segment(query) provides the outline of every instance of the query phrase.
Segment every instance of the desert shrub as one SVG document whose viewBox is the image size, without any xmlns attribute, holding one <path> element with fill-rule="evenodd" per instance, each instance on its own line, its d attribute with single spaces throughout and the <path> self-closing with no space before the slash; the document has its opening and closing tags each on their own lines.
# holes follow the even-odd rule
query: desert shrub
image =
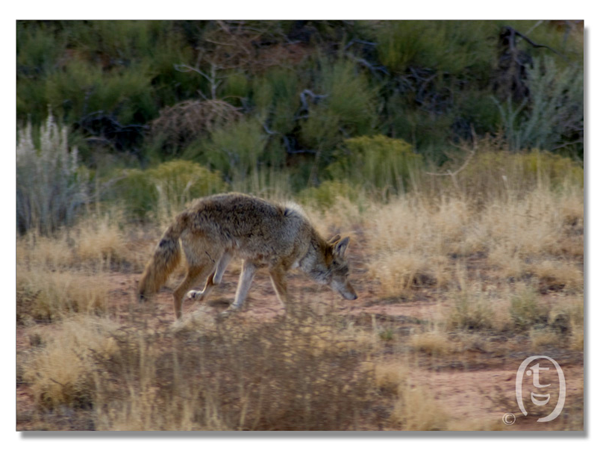
<svg viewBox="0 0 600 451">
<path fill-rule="evenodd" d="M 82 208 L 89 200 L 88 190 L 89 173 L 79 165 L 77 148 L 69 149 L 67 127 L 58 125 L 52 114 L 49 114 L 46 123 L 40 127 L 39 145 L 34 142 L 31 124 L 20 130 L 16 151 L 17 173 L 17 228 L 22 233 L 34 228 L 41 234 L 50 234 L 65 225 L 71 225 Z"/>
<path fill-rule="evenodd" d="M 376 91 L 370 84 L 365 74 L 359 71 L 355 63 L 348 60 L 340 59 L 336 61 L 320 60 L 320 69 L 315 75 L 317 79 L 314 94 L 319 97 L 305 96 L 306 118 L 300 121 L 300 139 L 304 148 L 319 151 L 319 157 L 324 162 L 328 162 L 335 147 L 342 142 L 345 136 L 352 136 L 372 133 L 377 120 L 376 107 Z"/>
<path fill-rule="evenodd" d="M 206 165 L 212 170 L 219 171 L 227 181 L 246 178 L 259 168 L 260 164 L 265 162 L 264 154 L 267 143 L 267 136 L 258 120 L 250 118 L 230 123 L 214 130 L 208 138 L 197 142 L 189 146 L 184 153 L 185 157 L 199 161 Z"/>
<path fill-rule="evenodd" d="M 422 157 L 414 153 L 412 147 L 403 140 L 390 138 L 380 135 L 372 137 L 364 136 L 345 140 L 344 144 L 345 150 L 338 153 L 337 161 L 327 168 L 334 179 L 346 180 L 351 183 L 382 191 L 403 192 L 416 180 L 422 167 Z"/>
<path fill-rule="evenodd" d="M 454 74 L 470 70 L 480 73 L 493 65 L 493 42 L 489 38 L 496 29 L 496 25 L 490 21 L 382 21 L 376 29 L 376 36 L 379 43 L 377 50 L 380 61 L 394 72 L 402 73 L 410 66 L 427 67 Z"/>
<path fill-rule="evenodd" d="M 353 61 L 340 59 L 331 64 L 322 63 L 320 88 L 326 96 L 323 103 L 331 114 L 339 118 L 341 125 L 347 128 L 349 133 L 360 135 L 371 132 L 376 120 L 375 107 L 376 91 L 369 84 L 368 79 L 364 73 L 359 71 L 356 65 Z"/>
<path fill-rule="evenodd" d="M 145 218 L 149 215 L 155 217 L 166 219 L 182 209 L 186 202 L 196 198 L 223 191 L 226 187 L 218 172 L 213 172 L 199 164 L 194 162 L 181 160 L 174 160 L 146 170 L 134 169 L 126 171 L 124 178 L 115 184 L 113 195 L 124 204 L 128 212 L 135 218 Z"/>
<path fill-rule="evenodd" d="M 45 99 L 64 120 L 71 122 L 81 121 L 87 114 L 102 111 L 108 114 L 113 114 L 122 123 L 131 123 L 137 121 L 147 121 L 156 115 L 156 105 L 151 97 L 151 74 L 147 65 L 136 65 L 130 68 L 121 68 L 105 73 L 101 66 L 81 60 L 75 59 L 67 63 L 63 71 L 52 72 L 45 80 Z"/>
<path fill-rule="evenodd" d="M 580 151 L 572 154 L 582 156 L 583 126 L 583 72 L 580 66 L 573 65 L 560 69 L 551 57 L 542 59 L 536 59 L 533 64 L 528 70 L 528 77 L 527 86 L 529 90 L 529 97 L 519 105 L 514 106 L 510 100 L 504 105 L 497 103 L 501 116 L 503 129 L 511 149 L 516 150 L 528 148 L 540 148 L 551 150 L 568 145 Z"/>
<path fill-rule="evenodd" d="M 263 75 L 255 78 L 253 84 L 253 99 L 259 116 L 264 117 L 271 130 L 278 133 L 285 134 L 291 132 L 294 127 L 295 115 L 300 105 L 300 98 L 299 94 L 300 82 L 298 75 L 296 71 L 280 68 L 272 68 Z"/>
</svg>

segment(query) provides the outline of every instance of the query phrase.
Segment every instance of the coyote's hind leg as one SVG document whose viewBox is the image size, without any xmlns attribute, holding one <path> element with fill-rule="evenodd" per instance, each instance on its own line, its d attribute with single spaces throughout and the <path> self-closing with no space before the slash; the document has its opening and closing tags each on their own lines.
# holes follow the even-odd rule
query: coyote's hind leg
<svg viewBox="0 0 600 451">
<path fill-rule="evenodd" d="M 203 301 L 208 296 L 214 285 L 218 285 L 221 281 L 224 273 L 233 256 L 231 253 L 228 252 L 223 254 L 218 263 L 215 270 L 208 276 L 206 283 L 203 290 L 201 291 L 192 290 L 187 293 L 186 299 L 194 301 Z"/>
</svg>

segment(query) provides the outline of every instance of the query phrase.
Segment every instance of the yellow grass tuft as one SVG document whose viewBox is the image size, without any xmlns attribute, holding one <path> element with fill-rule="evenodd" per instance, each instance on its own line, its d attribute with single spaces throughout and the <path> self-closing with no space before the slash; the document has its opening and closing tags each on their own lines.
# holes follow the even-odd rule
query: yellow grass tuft
<svg viewBox="0 0 600 451">
<path fill-rule="evenodd" d="M 450 416 L 440 405 L 436 400 L 434 395 L 428 388 L 414 384 L 406 383 L 401 385 L 398 398 L 395 403 L 389 419 L 390 425 L 393 429 L 400 429 L 404 431 L 433 431 L 446 430 Z"/>
<path fill-rule="evenodd" d="M 116 350 L 116 343 L 112 335 L 118 328 L 117 324 L 107 319 L 83 317 L 63 322 L 59 331 L 43 337 L 44 347 L 38 349 L 31 357 L 25 368 L 23 375 L 24 381 L 29 384 L 32 393 L 37 404 L 44 409 L 52 409 L 62 405 L 78 407 L 90 407 L 93 401 L 94 386 L 92 357 L 94 353 L 99 355 L 108 356 Z"/>
<path fill-rule="evenodd" d="M 449 338 L 447 334 L 440 330 L 435 330 L 417 334 L 411 335 L 409 342 L 410 346 L 413 350 L 431 355 L 442 356 L 455 352 L 457 350 L 456 346 Z"/>
<path fill-rule="evenodd" d="M 56 320 L 73 313 L 96 313 L 105 311 L 108 298 L 108 288 L 105 282 L 99 277 L 71 272 L 54 272 L 38 269 L 32 271 L 18 265 L 17 272 L 17 320 L 22 323 L 31 320 Z"/>
</svg>

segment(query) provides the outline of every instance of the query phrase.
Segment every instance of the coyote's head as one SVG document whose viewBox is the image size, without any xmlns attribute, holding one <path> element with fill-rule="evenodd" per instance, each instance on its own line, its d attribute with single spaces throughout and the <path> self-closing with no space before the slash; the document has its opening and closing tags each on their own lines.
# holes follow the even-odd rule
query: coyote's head
<svg viewBox="0 0 600 451">
<path fill-rule="evenodd" d="M 325 284 L 329 286 L 336 292 L 342 295 L 345 299 L 352 300 L 358 299 L 356 292 L 348 280 L 349 272 L 348 262 L 345 257 L 345 253 L 349 243 L 349 237 L 342 239 L 337 235 L 328 241 L 327 246 L 324 250 L 323 260 L 316 262 L 311 273 L 312 278 L 319 283 Z"/>
</svg>

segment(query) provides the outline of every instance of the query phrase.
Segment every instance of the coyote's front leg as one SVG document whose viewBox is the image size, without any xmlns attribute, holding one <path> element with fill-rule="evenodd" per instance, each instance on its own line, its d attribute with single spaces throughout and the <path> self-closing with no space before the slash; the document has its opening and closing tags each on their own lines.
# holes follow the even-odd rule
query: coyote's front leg
<svg viewBox="0 0 600 451">
<path fill-rule="evenodd" d="M 240 310 L 246 298 L 252 282 L 255 273 L 258 268 L 254 263 L 247 260 L 243 260 L 242 269 L 234 301 L 227 310 L 221 313 L 221 316 L 227 316 L 232 313 Z"/>
</svg>

